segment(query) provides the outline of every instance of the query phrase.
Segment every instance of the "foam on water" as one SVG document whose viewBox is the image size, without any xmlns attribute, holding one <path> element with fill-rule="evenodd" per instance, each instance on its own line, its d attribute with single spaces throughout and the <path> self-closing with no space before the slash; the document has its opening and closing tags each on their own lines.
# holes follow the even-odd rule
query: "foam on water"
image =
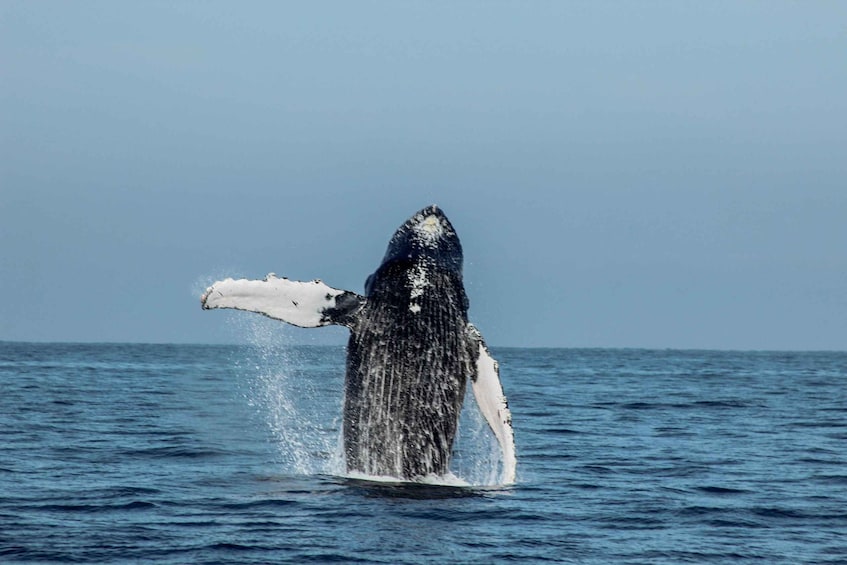
<svg viewBox="0 0 847 565">
<path fill-rule="evenodd" d="M 441 476 L 435 475 L 428 475 L 412 481 L 400 479 L 391 476 L 371 475 L 354 471 L 344 473 L 343 476 L 348 479 L 360 481 L 390 484 L 416 484 L 432 486 L 463 487 L 467 487 L 476 486 L 455 475 L 451 472 Z"/>
</svg>

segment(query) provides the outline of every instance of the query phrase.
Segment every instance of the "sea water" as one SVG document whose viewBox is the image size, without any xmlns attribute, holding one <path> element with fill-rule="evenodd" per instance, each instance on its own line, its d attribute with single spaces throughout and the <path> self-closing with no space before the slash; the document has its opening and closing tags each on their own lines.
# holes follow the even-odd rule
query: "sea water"
<svg viewBox="0 0 847 565">
<path fill-rule="evenodd" d="M 344 366 L 344 347 L 285 347 L 271 341 L 245 346 L 0 343 L 0 562 L 165 563 L 442 563 L 553 562 L 576 563 L 847 563 L 847 353 L 666 351 L 493 348 L 513 415 L 518 455 L 518 483 L 510 487 L 496 486 L 497 450 L 470 398 L 460 426 L 452 476 L 434 484 L 405 484 L 345 476 L 339 449 Z"/>
</svg>

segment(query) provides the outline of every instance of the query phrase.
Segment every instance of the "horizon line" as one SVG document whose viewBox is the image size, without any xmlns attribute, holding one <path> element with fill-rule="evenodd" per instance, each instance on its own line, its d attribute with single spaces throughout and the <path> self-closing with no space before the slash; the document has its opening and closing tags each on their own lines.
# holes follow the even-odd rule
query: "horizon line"
<svg viewBox="0 0 847 565">
<path fill-rule="evenodd" d="M 847 349 L 778 349 L 756 348 L 749 349 L 733 348 L 683 347 L 627 346 L 556 346 L 538 345 L 528 346 L 506 345 L 488 345 L 493 349 L 564 350 L 580 350 L 659 351 L 700 352 L 753 353 L 847 353 Z M 60 345 L 115 345 L 160 346 L 228 347 L 250 347 L 258 345 L 247 342 L 238 343 L 232 342 L 165 342 L 143 341 L 73 341 L 0 339 L 0 344 Z M 274 344 L 280 347 L 346 347 L 346 343 L 338 344 L 291 343 L 287 344 Z"/>
</svg>

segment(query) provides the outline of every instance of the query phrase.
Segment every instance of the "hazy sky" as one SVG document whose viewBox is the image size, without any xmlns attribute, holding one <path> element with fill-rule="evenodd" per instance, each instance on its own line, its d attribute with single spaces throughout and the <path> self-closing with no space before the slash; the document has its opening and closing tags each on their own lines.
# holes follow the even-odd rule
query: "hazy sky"
<svg viewBox="0 0 847 565">
<path fill-rule="evenodd" d="M 847 2 L 181 2 L 8 2 L 0 3 L 0 340 L 191 342 L 243 341 L 250 314 L 200 311 L 198 296 L 210 281 L 232 275 L 260 278 L 270 271 L 296 279 L 321 278 L 332 286 L 361 292 L 366 276 L 377 267 L 393 230 L 419 208 L 437 202 L 446 212 L 463 240 L 472 317 L 491 345 L 768 349 L 847 349 Z M 291 340 L 342 343 L 344 330 L 291 330 Z"/>
</svg>

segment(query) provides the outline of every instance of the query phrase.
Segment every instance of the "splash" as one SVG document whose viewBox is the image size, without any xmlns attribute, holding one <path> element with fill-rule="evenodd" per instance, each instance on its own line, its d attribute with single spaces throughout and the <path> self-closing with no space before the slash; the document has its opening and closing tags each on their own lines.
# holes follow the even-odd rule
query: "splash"
<svg viewBox="0 0 847 565">
<path fill-rule="evenodd" d="M 339 442 L 340 435 L 341 393 L 343 374 L 337 375 L 319 367 L 313 372 L 308 369 L 313 366 L 309 353 L 291 344 L 291 339 L 278 323 L 269 320 L 250 318 L 243 334 L 249 337 L 245 357 L 237 361 L 250 384 L 245 395 L 249 404 L 256 409 L 258 417 L 264 421 L 276 448 L 278 460 L 284 470 L 294 474 L 310 475 L 319 474 L 337 474 L 344 469 Z"/>
<path fill-rule="evenodd" d="M 274 321 L 236 315 L 231 320 L 239 334 L 248 337 L 248 346 L 236 363 L 249 385 L 245 393 L 246 401 L 255 408 L 259 420 L 265 423 L 276 449 L 277 461 L 283 472 L 300 475 L 329 475 L 371 481 L 403 482 L 395 477 L 376 477 L 348 473 L 345 468 L 341 427 L 344 372 L 343 350 L 324 347 L 295 346 L 286 330 Z M 449 471 L 445 476 L 426 477 L 416 481 L 424 484 L 468 487 L 495 486 L 500 483 L 502 467 L 499 445 L 476 404 L 473 394 L 468 387 L 461 414 Z"/>
<path fill-rule="evenodd" d="M 414 484 L 437 486 L 458 487 L 465 487 L 482 486 L 472 484 L 450 472 L 442 476 L 430 475 L 411 481 L 399 479 L 391 476 L 371 475 L 358 472 L 352 471 L 344 474 L 343 477 L 356 481 L 361 481 L 375 483 L 381 483 L 393 485 Z"/>
<path fill-rule="evenodd" d="M 503 470 L 501 449 L 497 440 L 486 421 L 469 386 L 467 390 L 460 417 L 458 431 L 454 445 L 451 466 L 451 472 L 475 486 L 495 486 L 500 484 Z"/>
</svg>

